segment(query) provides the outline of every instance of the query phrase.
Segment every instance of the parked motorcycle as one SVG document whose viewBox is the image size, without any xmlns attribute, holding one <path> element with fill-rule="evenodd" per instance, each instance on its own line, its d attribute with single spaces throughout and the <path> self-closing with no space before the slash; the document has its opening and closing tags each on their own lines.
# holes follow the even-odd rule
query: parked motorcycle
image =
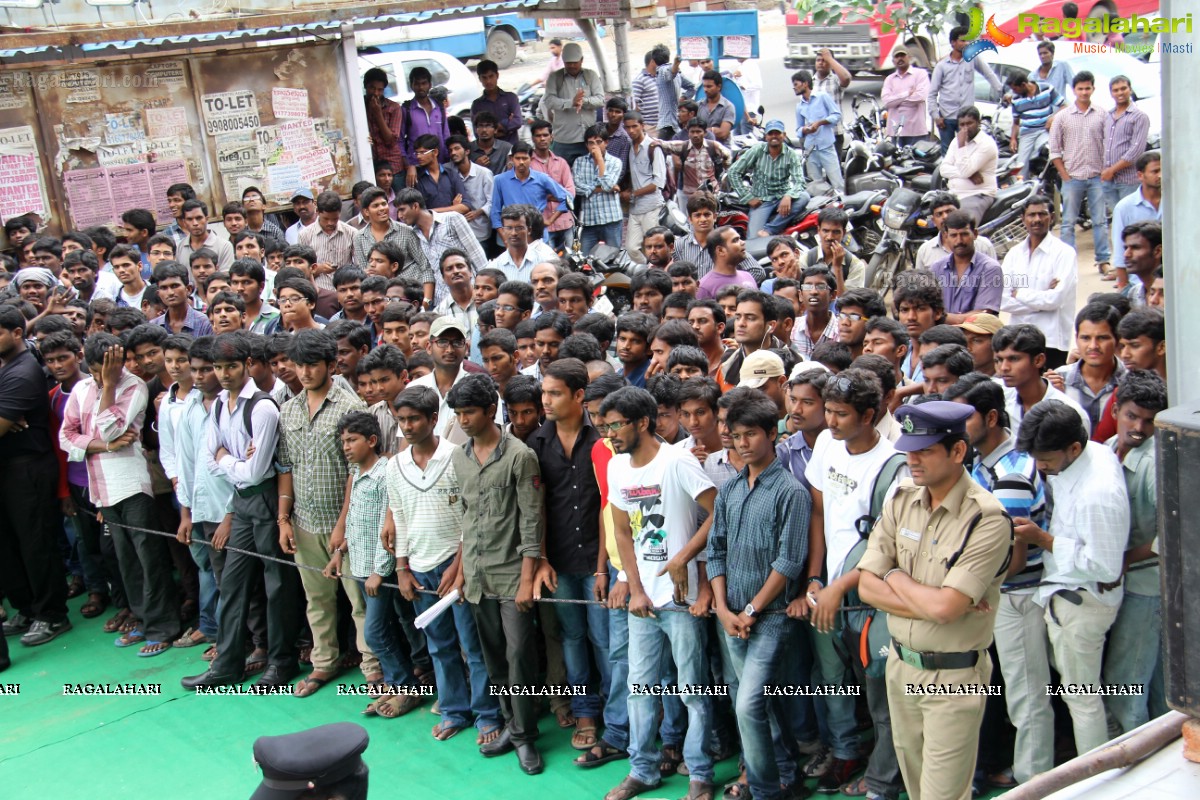
<svg viewBox="0 0 1200 800">
<path fill-rule="evenodd" d="M 1028 235 L 1023 222 L 1024 203 L 1032 196 L 1040 194 L 1050 198 L 1053 212 L 1057 217 L 1059 186 L 1059 177 L 1049 157 L 1048 146 L 1043 146 L 1039 152 L 1031 161 L 1031 179 L 1000 189 L 995 200 L 985 213 L 979 225 L 979 234 L 987 236 L 994 246 L 998 260 L 1002 260 L 1007 252 L 1025 240 Z"/>
<path fill-rule="evenodd" d="M 875 248 L 867 267 L 865 278 L 865 286 L 886 294 L 895 275 L 911 257 L 907 245 L 912 231 L 921 217 L 921 206 L 922 194 L 910 188 L 902 186 L 893 190 L 880 210 L 880 220 L 882 224 L 882 237 Z"/>
</svg>

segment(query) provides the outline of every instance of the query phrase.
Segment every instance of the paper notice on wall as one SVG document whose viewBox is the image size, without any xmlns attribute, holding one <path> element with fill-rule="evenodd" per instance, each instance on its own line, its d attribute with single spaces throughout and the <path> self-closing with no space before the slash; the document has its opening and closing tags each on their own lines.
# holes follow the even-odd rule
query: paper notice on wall
<svg viewBox="0 0 1200 800">
<path fill-rule="evenodd" d="M 724 56 L 732 58 L 751 58 L 752 50 L 752 46 L 751 37 L 746 35 L 738 35 L 736 36 L 727 36 L 723 37 L 723 52 Z"/>
<path fill-rule="evenodd" d="M 299 167 L 301 179 L 306 185 L 311 184 L 324 177 L 335 174 L 335 169 L 330 150 L 326 148 L 321 148 L 301 153 L 296 155 L 296 163 Z"/>
<path fill-rule="evenodd" d="M 272 108 L 274 115 L 277 119 L 300 118 L 307 118 L 309 114 L 309 106 L 308 91 L 304 89 L 276 87 L 272 89 Z"/>
<path fill-rule="evenodd" d="M 29 105 L 31 81 L 31 73 L 23 71 L 0 74 L 0 110 L 6 110 L 23 108 Z"/>
<path fill-rule="evenodd" d="M 283 164 L 266 167 L 268 179 L 268 194 L 275 198 L 284 198 L 289 199 L 297 191 L 301 189 L 310 189 L 310 185 L 302 179 L 300 166 L 296 164 Z"/>
<path fill-rule="evenodd" d="M 150 139 L 160 139 L 170 137 L 189 136 L 189 127 L 186 108 L 178 106 L 144 109 L 146 130 Z"/>
<path fill-rule="evenodd" d="M 32 212 L 42 215 L 46 213 L 38 169 L 38 157 L 34 154 L 16 154 L 12 155 L 0 155 L 0 186 L 4 186 L 4 191 L 0 193 L 0 224 L 10 218 Z"/>
<path fill-rule="evenodd" d="M 181 183 L 190 183 L 187 162 L 179 158 L 179 160 L 166 160 L 147 165 L 150 185 L 154 200 L 153 205 L 146 207 L 155 209 L 158 222 L 162 224 L 168 224 L 174 219 L 167 201 L 167 190 L 172 184 Z"/>
<path fill-rule="evenodd" d="M 227 198 L 232 199 L 241 197 L 244 190 L 251 187 L 261 188 L 264 181 L 263 171 L 257 169 L 221 173 L 222 184 Z"/>
<path fill-rule="evenodd" d="M 150 64 L 145 69 L 145 75 L 148 85 L 152 88 L 162 88 L 182 86 L 186 84 L 186 69 L 185 62 L 178 60 L 172 60 Z"/>
<path fill-rule="evenodd" d="M 146 138 L 146 132 L 140 114 L 136 112 L 128 112 L 124 113 L 105 113 L 104 143 L 111 145 L 123 144 L 142 140 Z"/>
<path fill-rule="evenodd" d="M 201 108 L 205 124 L 206 133 L 211 136 L 245 130 L 252 130 L 260 126 L 260 120 L 256 97 L 252 90 L 240 90 L 231 92 L 208 94 L 201 96 Z"/>
<path fill-rule="evenodd" d="M 579 17 L 583 19 L 609 19 L 621 17 L 619 0 L 580 0 Z"/>
<path fill-rule="evenodd" d="M 111 167 L 107 170 L 109 178 L 110 189 L 114 202 L 114 210 L 120 213 L 132 208 L 151 209 L 155 207 L 155 199 L 149 177 L 149 164 L 139 163 L 134 165 Z"/>
<path fill-rule="evenodd" d="M 279 136 L 285 150 L 295 153 L 301 153 L 317 149 L 321 146 L 316 136 L 313 120 L 307 118 L 279 124 L 278 128 Z"/>
<path fill-rule="evenodd" d="M 74 228 L 79 230 L 96 225 L 111 225 L 115 218 L 113 203 L 107 171 L 101 168 L 67 170 L 63 175 L 63 184 Z"/>
<path fill-rule="evenodd" d="M 65 102 L 69 104 L 98 103 L 100 99 L 99 90 L 99 73 L 94 70 L 72 70 L 61 72 L 59 80 L 59 89 L 65 91 Z"/>
<path fill-rule="evenodd" d="M 170 161 L 186 158 L 184 141 L 191 141 L 180 137 L 168 137 L 160 139 L 148 139 L 141 143 L 145 148 L 145 161 L 150 162 Z"/>
<path fill-rule="evenodd" d="M 261 164 L 256 143 L 251 141 L 232 143 L 219 146 L 217 150 L 217 158 L 218 172 L 244 172 L 248 170 L 257 169 Z"/>
<path fill-rule="evenodd" d="M 705 37 L 684 37 L 679 40 L 679 56 L 683 59 L 705 59 L 709 57 L 711 53 L 709 39 Z"/>
<path fill-rule="evenodd" d="M 136 141 L 127 143 L 111 145 L 100 145 L 95 150 L 98 161 L 105 167 L 136 164 L 145 161 L 145 141 Z"/>
<path fill-rule="evenodd" d="M 23 155 L 36 154 L 36 137 L 32 126 L 20 126 L 16 127 L 0 129 L 0 155 L 15 154 Z"/>
</svg>

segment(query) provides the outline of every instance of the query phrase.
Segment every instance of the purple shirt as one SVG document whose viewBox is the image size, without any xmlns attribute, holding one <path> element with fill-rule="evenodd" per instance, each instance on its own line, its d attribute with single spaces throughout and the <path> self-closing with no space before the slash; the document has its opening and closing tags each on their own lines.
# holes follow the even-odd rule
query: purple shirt
<svg viewBox="0 0 1200 800">
<path fill-rule="evenodd" d="M 749 289 L 756 289 L 757 285 L 753 277 L 750 273 L 738 269 L 733 275 L 728 275 L 712 270 L 700 280 L 697 292 L 697 299 L 715 299 L 718 292 L 727 285 L 736 284 Z"/>
<path fill-rule="evenodd" d="M 1004 279 L 1000 263 L 977 250 L 960 282 L 954 263 L 953 255 L 933 265 L 932 270 L 942 288 L 944 305 L 946 313 L 964 313 L 977 310 L 985 310 L 995 313 L 1000 309 Z"/>
<path fill-rule="evenodd" d="M 407 164 L 415 166 L 418 162 L 415 152 L 416 148 L 415 143 L 423 134 L 434 134 L 439 139 L 439 163 L 446 164 L 450 163 L 445 141 L 450 135 L 445 110 L 431 100 L 431 110 L 427 111 L 412 98 L 401 103 L 401 115 L 404 128 L 402 144 Z"/>
<path fill-rule="evenodd" d="M 471 113 L 473 118 L 483 111 L 489 112 L 494 115 L 505 132 L 503 136 L 496 137 L 511 144 L 516 144 L 518 140 L 518 133 L 524 123 L 524 119 L 516 93 L 500 90 L 496 100 L 492 100 L 483 95 L 473 101 L 471 108 Z"/>
</svg>

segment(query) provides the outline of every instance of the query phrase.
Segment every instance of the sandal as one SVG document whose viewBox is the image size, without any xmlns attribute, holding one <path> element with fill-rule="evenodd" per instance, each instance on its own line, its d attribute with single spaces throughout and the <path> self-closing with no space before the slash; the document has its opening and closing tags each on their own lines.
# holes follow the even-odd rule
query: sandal
<svg viewBox="0 0 1200 800">
<path fill-rule="evenodd" d="M 82 578 L 78 576 L 73 576 L 69 584 L 67 594 L 68 599 L 72 599 L 81 595 L 86 591 L 86 587 Z"/>
<path fill-rule="evenodd" d="M 448 721 L 443 720 L 436 725 L 432 730 L 433 737 L 439 741 L 447 741 L 455 736 L 462 731 L 462 727 L 456 725 Z"/>
<path fill-rule="evenodd" d="M 870 790 L 867 785 L 865 777 L 861 777 L 844 785 L 839 789 L 840 793 L 848 797 L 865 797 Z"/>
<path fill-rule="evenodd" d="M 171 648 L 172 644 L 169 642 L 160 642 L 147 640 L 144 645 L 139 651 L 137 655 L 140 657 L 151 657 L 159 655 Z"/>
<path fill-rule="evenodd" d="M 137 620 L 131 611 L 125 620 L 121 625 L 119 629 L 120 633 L 129 633 L 140 629 L 142 624 L 140 620 Z"/>
<path fill-rule="evenodd" d="M 1005 790 L 1012 789 L 1020 784 L 1015 779 L 1010 768 L 1002 771 L 985 777 L 982 782 L 985 787 Z"/>
<path fill-rule="evenodd" d="M 391 696 L 376 702 L 375 711 L 379 716 L 390 719 L 405 715 L 421 705 L 423 701 L 419 695 L 411 694 Z"/>
<path fill-rule="evenodd" d="M 715 792 L 715 787 L 713 783 L 701 781 L 691 781 L 689 784 L 688 792 L 683 800 L 713 800 Z"/>
<path fill-rule="evenodd" d="M 413 668 L 413 676 L 421 686 L 431 687 L 436 685 L 436 678 L 432 669 Z"/>
<path fill-rule="evenodd" d="M 593 768 L 620 759 L 628 758 L 628 752 L 614 748 L 602 739 L 599 743 L 576 758 L 572 763 L 582 768 Z"/>
<path fill-rule="evenodd" d="M 203 661 L 212 662 L 217 658 L 218 654 L 216 644 L 211 644 L 204 652 L 201 657 Z"/>
<path fill-rule="evenodd" d="M 577 725 L 576 729 L 571 739 L 571 746 L 575 749 L 581 751 L 587 751 L 597 744 L 597 726 L 594 724 L 585 726 Z"/>
<path fill-rule="evenodd" d="M 576 724 L 576 720 L 568 705 L 555 710 L 557 722 L 560 728 L 564 729 L 573 728 Z"/>
<path fill-rule="evenodd" d="M 617 787 L 611 790 L 604 796 L 604 800 L 630 800 L 640 794 L 656 789 L 661 786 L 661 782 L 652 784 L 645 783 L 631 776 L 626 776 Z"/>
<path fill-rule="evenodd" d="M 479 729 L 477 736 L 476 745 L 482 745 L 489 744 L 497 738 L 502 732 L 504 728 L 503 723 L 498 723 Z"/>
<path fill-rule="evenodd" d="M 248 677 L 265 671 L 268 665 L 269 658 L 267 652 L 263 650 L 253 650 L 246 658 L 244 668 L 244 675 Z"/>
<path fill-rule="evenodd" d="M 311 665 L 312 661 L 311 662 L 312 645 L 311 644 L 300 647 L 298 657 L 299 663 L 304 664 Z"/>
<path fill-rule="evenodd" d="M 679 766 L 684 761 L 681 748 L 680 746 L 664 745 L 660 752 L 659 769 L 660 775 L 667 776 L 675 775 Z"/>
<path fill-rule="evenodd" d="M 129 617 L 131 612 L 127 609 L 120 609 L 117 613 L 104 624 L 103 631 L 107 633 L 121 632 L 121 627 Z"/>
<path fill-rule="evenodd" d="M 294 696 L 299 697 L 306 697 L 312 695 L 336 677 L 337 676 L 332 674 L 322 677 L 318 677 L 316 673 L 311 673 L 295 685 Z"/>
<path fill-rule="evenodd" d="M 114 647 L 123 648 L 142 643 L 146 641 L 145 636 L 138 630 L 134 630 L 129 632 L 123 633 L 114 640 Z"/>
<path fill-rule="evenodd" d="M 737 781 L 727 786 L 723 793 L 724 800 L 752 800 L 752 796 L 747 782 Z"/>
<path fill-rule="evenodd" d="M 108 606 L 109 600 L 107 596 L 101 593 L 95 592 L 89 593 L 88 599 L 82 606 L 80 610 L 81 615 L 85 618 L 94 618 L 102 614 Z M 110 630 L 105 632 L 116 632 Z"/>
<path fill-rule="evenodd" d="M 188 628 L 186 632 L 179 638 L 173 642 L 173 647 L 186 648 L 196 646 L 202 644 L 211 643 L 211 639 L 200 631 L 193 628 Z"/>
</svg>

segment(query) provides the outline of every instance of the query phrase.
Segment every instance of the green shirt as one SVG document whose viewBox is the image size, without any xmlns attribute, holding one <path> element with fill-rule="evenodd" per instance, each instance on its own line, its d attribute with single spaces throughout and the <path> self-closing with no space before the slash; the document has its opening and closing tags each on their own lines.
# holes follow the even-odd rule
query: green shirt
<svg viewBox="0 0 1200 800">
<path fill-rule="evenodd" d="M 543 491 L 538 460 L 532 450 L 506 430 L 486 464 L 480 465 L 476 457 L 472 440 L 454 450 L 453 463 L 462 490 L 463 518 L 462 563 L 465 596 L 469 602 L 478 603 L 484 593 L 508 597 L 515 596 L 519 587 L 523 558 L 538 558 L 541 554 L 543 531 Z"/>
<path fill-rule="evenodd" d="M 1142 444 L 1128 452 L 1122 462 L 1130 505 L 1131 528 L 1127 551 L 1152 542 L 1157 535 L 1156 478 L 1156 458 L 1154 437 L 1149 437 Z M 1125 578 L 1125 591 L 1144 596 L 1157 596 L 1161 595 L 1160 573 L 1159 566 L 1127 571 Z M 1104 443 L 1116 452 L 1118 437 L 1114 436 Z"/>
<path fill-rule="evenodd" d="M 797 199 L 806 191 L 803 162 L 800 152 L 784 143 L 780 156 L 774 158 L 770 155 L 767 143 L 763 142 L 753 146 L 734 162 L 728 173 L 730 185 L 734 187 L 741 201 L 746 202 L 753 198 L 774 202 L 785 196 Z M 747 190 L 743 178 L 747 172 L 751 173 L 751 185 Z"/>
<path fill-rule="evenodd" d="M 296 526 L 306 533 L 329 535 L 340 516 L 348 471 L 337 430 L 338 423 L 348 411 L 366 409 L 366 404 L 355 394 L 335 380 L 316 413 L 310 418 L 306 391 L 285 402 L 280 411 L 280 434 L 277 459 L 280 470 L 293 474 L 293 515 Z"/>
</svg>

